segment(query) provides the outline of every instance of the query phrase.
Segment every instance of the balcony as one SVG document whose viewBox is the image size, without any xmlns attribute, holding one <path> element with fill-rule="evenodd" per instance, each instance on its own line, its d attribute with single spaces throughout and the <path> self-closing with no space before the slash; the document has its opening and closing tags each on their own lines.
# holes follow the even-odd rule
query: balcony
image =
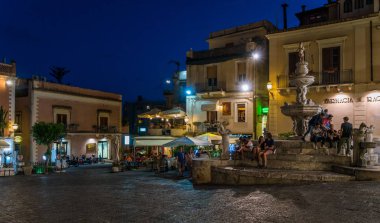
<svg viewBox="0 0 380 223">
<path fill-rule="evenodd" d="M 250 51 L 245 44 L 234 46 L 230 47 L 218 48 L 208 50 L 198 51 L 191 51 L 187 53 L 187 63 L 188 65 L 192 65 L 210 63 L 214 63 L 231 59 L 245 55 L 250 52 Z"/>
<path fill-rule="evenodd" d="M 354 77 L 353 72 L 350 68 L 346 70 L 340 71 L 327 71 L 308 74 L 315 77 L 315 82 L 311 86 L 329 85 L 350 84 L 354 83 Z M 282 75 L 284 74 L 277 76 L 277 80 L 278 88 L 281 89 L 292 87 L 296 87 L 290 83 L 290 80 L 288 75 Z"/>
<path fill-rule="evenodd" d="M 92 126 L 95 132 L 98 133 L 117 133 L 118 131 L 116 126 L 106 126 L 98 125 L 94 125 Z"/>
<path fill-rule="evenodd" d="M 178 136 L 176 137 L 182 136 L 187 132 L 186 125 L 181 125 L 183 126 L 175 126 L 172 128 L 150 128 L 148 131 L 148 135 L 155 136 Z"/>
</svg>

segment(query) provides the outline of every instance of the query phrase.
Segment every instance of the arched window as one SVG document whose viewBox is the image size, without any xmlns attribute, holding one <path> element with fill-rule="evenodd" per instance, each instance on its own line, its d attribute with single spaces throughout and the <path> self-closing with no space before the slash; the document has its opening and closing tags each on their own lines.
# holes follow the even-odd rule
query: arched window
<svg viewBox="0 0 380 223">
<path fill-rule="evenodd" d="M 344 5 L 344 13 L 347 13 L 352 12 L 352 0 L 345 0 Z"/>
</svg>

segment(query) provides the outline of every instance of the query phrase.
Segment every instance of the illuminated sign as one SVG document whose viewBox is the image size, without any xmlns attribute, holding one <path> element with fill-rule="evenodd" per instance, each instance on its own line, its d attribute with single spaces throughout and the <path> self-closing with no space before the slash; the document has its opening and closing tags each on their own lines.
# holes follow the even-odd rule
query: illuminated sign
<svg viewBox="0 0 380 223">
<path fill-rule="evenodd" d="M 125 135 L 124 138 L 124 145 L 129 145 L 130 143 L 130 136 L 129 135 Z"/>
<path fill-rule="evenodd" d="M 324 99 L 324 104 L 331 104 L 346 103 L 353 103 L 353 99 L 348 97 L 344 97 L 346 98 L 336 98 Z"/>
<path fill-rule="evenodd" d="M 22 141 L 22 136 L 15 136 L 14 142 L 15 141 L 17 143 L 21 143 Z"/>
<path fill-rule="evenodd" d="M 139 130 L 141 132 L 146 132 L 147 130 L 148 129 L 144 127 L 140 127 Z"/>
<path fill-rule="evenodd" d="M 367 102 L 380 102 L 380 96 L 372 96 L 374 97 L 368 96 L 367 98 Z"/>
<path fill-rule="evenodd" d="M 264 114 L 268 114 L 269 110 L 269 108 L 267 107 L 263 107 L 262 110 L 263 115 Z"/>
</svg>

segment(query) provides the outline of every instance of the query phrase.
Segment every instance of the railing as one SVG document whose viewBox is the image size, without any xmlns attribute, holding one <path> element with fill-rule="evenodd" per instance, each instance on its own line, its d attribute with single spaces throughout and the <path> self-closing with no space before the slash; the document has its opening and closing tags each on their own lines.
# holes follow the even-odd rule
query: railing
<svg viewBox="0 0 380 223">
<path fill-rule="evenodd" d="M 117 133 L 117 127 L 115 126 L 103 126 L 93 125 L 93 128 L 95 132 L 100 133 Z"/>
<path fill-rule="evenodd" d="M 206 78 L 205 82 L 197 83 L 195 83 L 196 92 L 206 92 L 217 91 L 226 90 L 226 82 L 224 81 L 219 81 L 217 82 L 217 86 L 208 86 L 207 80 Z"/>
<path fill-rule="evenodd" d="M 192 53 L 192 57 L 189 58 L 191 59 L 203 59 L 207 58 L 224 56 L 231 55 L 239 54 L 243 54 L 247 52 L 245 43 L 244 45 L 232 46 L 234 47 L 218 48 L 209 50 L 199 51 L 193 51 Z"/>
<path fill-rule="evenodd" d="M 187 131 L 185 124 L 183 127 L 170 128 L 166 128 L 166 129 L 162 128 L 154 129 L 156 128 L 151 128 L 148 130 L 148 134 L 152 136 L 183 136 Z"/>
<path fill-rule="evenodd" d="M 315 77 L 315 81 L 312 85 L 312 86 L 323 85 L 329 85 L 346 84 L 353 83 L 354 81 L 354 77 L 353 72 L 351 69 L 349 69 L 341 71 L 327 71 L 315 73 L 308 74 Z M 295 87 L 290 81 L 291 77 L 282 74 L 277 77 L 277 80 L 278 88 L 282 88 Z"/>
</svg>

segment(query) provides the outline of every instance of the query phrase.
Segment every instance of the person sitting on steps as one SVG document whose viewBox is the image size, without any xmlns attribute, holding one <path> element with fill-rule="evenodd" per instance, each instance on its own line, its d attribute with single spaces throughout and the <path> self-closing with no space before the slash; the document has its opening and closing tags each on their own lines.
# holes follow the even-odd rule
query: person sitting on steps
<svg viewBox="0 0 380 223">
<path fill-rule="evenodd" d="M 260 152 L 263 152 L 265 149 L 265 145 L 264 143 L 265 141 L 263 136 L 260 136 L 258 140 L 258 144 L 256 146 L 253 150 L 253 156 L 252 160 L 255 160 L 255 158 L 258 162 Z"/>
<path fill-rule="evenodd" d="M 273 137 L 272 139 L 272 135 L 269 131 L 267 134 L 267 138 L 265 139 L 264 146 L 265 144 L 264 149 L 265 147 L 264 151 L 260 152 L 259 157 L 259 167 L 267 168 L 267 156 L 275 153 L 274 142 Z"/>
</svg>

